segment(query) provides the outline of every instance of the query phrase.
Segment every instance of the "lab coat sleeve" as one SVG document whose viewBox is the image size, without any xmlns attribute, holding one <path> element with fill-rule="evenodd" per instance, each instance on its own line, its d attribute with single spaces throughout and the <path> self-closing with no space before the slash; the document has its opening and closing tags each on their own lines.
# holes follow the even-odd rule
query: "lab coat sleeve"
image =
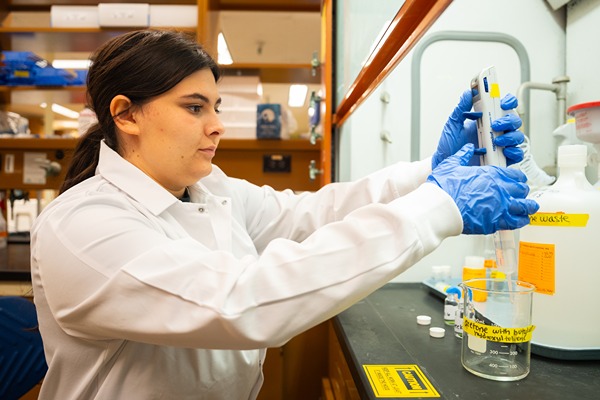
<svg viewBox="0 0 600 400">
<path fill-rule="evenodd" d="M 260 253 L 274 238 L 286 238 L 297 241 L 302 241 L 315 230 L 326 224 L 343 219 L 346 215 L 360 207 L 373 203 L 387 203 L 414 190 L 423 183 L 431 172 L 431 159 L 416 162 L 400 162 L 352 182 L 338 182 L 326 185 L 315 193 L 305 192 L 297 196 L 291 191 L 276 191 L 267 186 L 259 188 L 246 182 L 237 181 L 241 187 L 239 191 L 245 199 L 246 226 Z"/>
<path fill-rule="evenodd" d="M 357 208 L 340 220 L 321 227 L 300 242 L 277 238 L 268 244 L 260 256 L 235 257 L 230 253 L 208 249 L 190 238 L 174 240 L 160 234 L 142 218 L 105 199 L 80 201 L 76 205 L 50 210 L 32 233 L 33 246 L 32 263 L 45 268 L 35 268 L 34 279 L 37 287 L 42 287 L 49 306 L 59 326 L 69 335 L 92 340 L 122 339 L 162 345 L 205 348 L 248 349 L 279 346 L 299 333 L 335 315 L 378 288 L 434 249 L 446 237 L 461 234 L 462 224 L 460 213 L 451 198 L 437 186 L 425 183 L 403 196 L 386 203 L 376 203 Z M 81 218 L 103 221 L 92 229 L 81 230 Z"/>
</svg>

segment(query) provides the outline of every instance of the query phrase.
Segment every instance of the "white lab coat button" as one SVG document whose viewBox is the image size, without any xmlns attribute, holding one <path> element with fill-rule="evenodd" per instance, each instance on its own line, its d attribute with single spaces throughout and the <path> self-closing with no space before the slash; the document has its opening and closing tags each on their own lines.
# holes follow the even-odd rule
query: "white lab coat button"
<svg viewBox="0 0 600 400">
<path fill-rule="evenodd" d="M 200 213 L 204 213 L 205 212 L 205 208 L 203 207 L 199 207 L 198 210 Z"/>
<path fill-rule="evenodd" d="M 227 204 L 227 200 L 223 200 L 221 204 L 224 206 L 228 205 Z"/>
</svg>

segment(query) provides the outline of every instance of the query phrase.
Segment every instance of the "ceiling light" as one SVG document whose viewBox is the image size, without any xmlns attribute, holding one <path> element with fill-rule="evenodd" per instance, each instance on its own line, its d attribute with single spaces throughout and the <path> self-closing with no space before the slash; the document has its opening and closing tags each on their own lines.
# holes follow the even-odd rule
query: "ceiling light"
<svg viewBox="0 0 600 400">
<path fill-rule="evenodd" d="M 291 107 L 302 107 L 305 102 L 308 89 L 307 85 L 294 84 L 290 86 L 289 92 L 288 105 Z"/>
<path fill-rule="evenodd" d="M 57 59 L 52 62 L 52 66 L 55 68 L 64 69 L 75 69 L 84 70 L 89 69 L 91 64 L 91 60 L 87 59 L 86 60 L 80 59 Z"/>
<path fill-rule="evenodd" d="M 264 93 L 263 87 L 261 82 L 259 82 L 257 86 L 257 88 L 256 92 L 259 97 L 262 98 Z"/>
<path fill-rule="evenodd" d="M 79 113 L 75 111 L 60 105 L 56 104 L 53 103 L 51 107 L 52 111 L 56 113 L 64 116 L 69 118 L 76 119 L 79 117 Z M 47 103 L 42 103 L 41 102 L 40 107 L 45 109 L 47 107 Z"/>
<path fill-rule="evenodd" d="M 226 41 L 222 32 L 218 33 L 218 63 L 224 65 L 228 65 L 233 64 L 233 61 L 227 45 Z"/>
</svg>

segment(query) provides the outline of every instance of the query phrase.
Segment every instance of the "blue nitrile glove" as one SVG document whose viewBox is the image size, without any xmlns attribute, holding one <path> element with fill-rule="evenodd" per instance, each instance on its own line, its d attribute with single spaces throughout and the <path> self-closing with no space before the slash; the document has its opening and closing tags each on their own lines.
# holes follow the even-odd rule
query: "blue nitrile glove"
<svg viewBox="0 0 600 400">
<path fill-rule="evenodd" d="M 480 113 L 470 112 L 472 105 L 472 92 L 467 89 L 462 95 L 456 107 L 445 124 L 437 149 L 432 158 L 432 165 L 433 169 L 446 158 L 454 154 L 467 143 L 472 143 L 477 146 L 478 142 L 476 123 L 472 119 L 477 119 Z M 517 146 L 524 141 L 524 134 L 517 130 L 523 123 L 516 113 L 511 113 L 492 122 L 492 128 L 496 131 L 504 131 L 505 133 L 494 140 L 495 144 L 504 148 L 503 152 L 509 165 L 519 162 L 523 159 L 523 151 Z M 517 107 L 518 102 L 516 97 L 508 93 L 501 101 L 501 109 L 506 110 L 511 110 Z M 479 165 L 479 157 L 473 157 L 469 165 Z"/>
<path fill-rule="evenodd" d="M 524 173 L 518 170 L 493 166 L 467 166 L 474 153 L 474 144 L 467 144 L 454 155 L 449 157 L 437 166 L 427 180 L 438 185 L 453 198 L 459 209 L 463 219 L 463 234 L 491 234 L 498 230 L 517 229 L 529 224 L 529 215 L 535 213 L 540 206 L 534 201 L 526 198 L 530 188 L 525 184 L 527 179 Z"/>
</svg>

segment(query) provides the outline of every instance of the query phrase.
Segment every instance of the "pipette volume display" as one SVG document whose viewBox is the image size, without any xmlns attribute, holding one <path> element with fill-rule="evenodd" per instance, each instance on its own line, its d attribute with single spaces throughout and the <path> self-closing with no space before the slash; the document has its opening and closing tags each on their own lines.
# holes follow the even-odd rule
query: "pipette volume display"
<svg viewBox="0 0 600 400">
<path fill-rule="evenodd" d="M 493 140 L 504 132 L 496 132 L 492 130 L 491 123 L 505 114 L 500 105 L 501 101 L 500 90 L 495 67 L 491 66 L 484 69 L 471 80 L 471 90 L 473 97 L 473 110 L 482 115 L 476 120 L 478 133 L 479 147 L 485 148 L 485 153 L 480 156 L 480 165 L 488 165 L 506 167 L 506 160 L 502 150 L 494 144 Z M 494 234 L 494 239 L 496 250 L 497 266 L 498 270 L 508 275 L 516 271 L 517 261 L 514 232 L 509 231 L 499 231 Z"/>
</svg>

